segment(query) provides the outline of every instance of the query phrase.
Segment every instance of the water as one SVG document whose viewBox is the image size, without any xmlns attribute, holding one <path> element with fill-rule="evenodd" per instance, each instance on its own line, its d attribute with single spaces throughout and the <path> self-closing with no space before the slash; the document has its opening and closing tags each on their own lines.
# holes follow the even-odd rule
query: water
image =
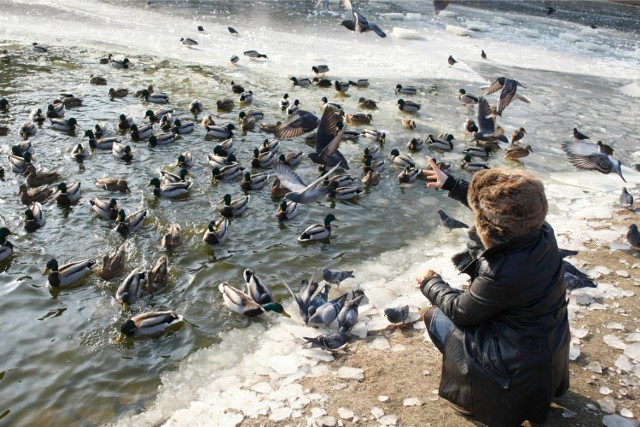
<svg viewBox="0 0 640 427">
<path fill-rule="evenodd" d="M 0 354 L 0 413 L 9 425 L 121 424 L 150 424 L 169 419 L 187 424 L 196 412 L 187 408 L 227 377 L 250 382 L 254 371 L 264 373 L 261 358 L 298 347 L 302 341 L 294 334 L 284 341 L 274 338 L 279 326 L 294 327 L 275 318 L 251 320 L 228 314 L 216 286 L 223 280 L 240 287 L 243 268 L 252 268 L 269 283 L 289 311 L 295 311 L 280 278 L 295 284 L 318 266 L 354 270 L 357 278 L 346 287 L 363 286 L 374 308 L 405 300 L 417 306 L 424 300 L 411 291 L 413 275 L 427 263 L 453 275 L 448 258 L 462 243 L 459 233 L 444 233 L 434 212 L 440 207 L 469 223 L 472 214 L 444 196 L 424 189 L 421 183 L 400 186 L 395 178 L 401 169 L 388 165 L 381 183 L 353 202 L 324 202 L 304 207 L 294 220 L 280 225 L 273 216 L 277 203 L 265 189 L 253 194 L 247 213 L 231 222 L 229 240 L 215 249 L 202 244 L 201 237 L 225 193 L 240 196 L 239 182 L 211 184 L 206 155 L 216 143 L 206 140 L 200 128 L 173 146 L 153 149 L 132 142 L 135 159 L 130 165 L 114 160 L 110 153 L 97 152 L 81 165 L 69 158 L 71 146 L 81 139 L 51 130 L 46 123 L 33 139 L 37 166 L 60 171 L 69 182 L 82 181 L 82 199 L 68 210 L 46 203 L 47 226 L 32 235 L 22 231 L 22 207 L 15 193 L 22 179 L 8 171 L 0 187 L 0 220 L 12 230 L 16 254 L 0 264 L 0 310 L 4 324 Z M 520 163 L 504 163 L 500 153 L 488 161 L 494 166 L 523 167 L 544 180 L 551 203 L 549 219 L 564 244 L 580 248 L 585 218 L 608 218 L 621 186 L 618 176 L 576 171 L 565 160 L 559 145 L 574 126 L 616 148 L 616 156 L 627 165 L 639 161 L 634 120 L 640 110 L 637 99 L 624 97 L 617 89 L 638 77 L 638 8 L 590 3 L 594 11 L 563 8 L 564 20 L 546 18 L 529 4 L 503 15 L 515 25 L 492 24 L 497 12 L 453 6 L 457 18 L 434 17 L 425 1 L 371 2 L 360 5 L 364 14 L 390 34 L 385 40 L 372 34 L 354 35 L 338 25 L 345 14 L 334 5 L 331 12 L 319 12 L 311 2 L 260 1 L 172 2 L 134 2 L 0 1 L 0 46 L 15 56 L 10 65 L 0 64 L 0 95 L 14 104 L 10 113 L 0 113 L 0 123 L 16 131 L 33 107 L 44 108 L 63 90 L 84 98 L 84 106 L 67 112 L 84 130 L 103 120 L 113 127 L 121 113 L 133 115 L 139 121 L 150 106 L 131 96 L 110 102 L 107 88 L 127 87 L 133 92 L 150 84 L 168 93 L 178 116 L 189 120 L 188 104 L 199 97 L 220 124 L 235 122 L 239 110 L 217 114 L 214 101 L 232 96 L 229 87 L 231 79 L 256 93 L 253 107 L 265 111 L 264 123 L 285 119 L 276 104 L 285 91 L 302 102 L 304 108 L 319 113 L 323 94 L 355 113 L 360 95 L 379 101 L 372 127 L 386 130 L 385 156 L 394 147 L 403 152 L 410 137 L 451 130 L 462 141 L 461 124 L 472 112 L 458 106 L 456 95 L 460 86 L 479 94 L 478 87 L 501 75 L 512 76 L 528 86 L 523 92 L 534 101 L 528 105 L 514 102 L 500 122 L 508 134 L 522 125 L 535 152 Z M 48 289 L 42 270 L 53 255 L 62 263 L 86 257 L 100 258 L 122 242 L 110 222 L 93 218 L 87 202 L 94 197 L 116 197 L 128 213 L 147 205 L 151 214 L 142 230 L 127 239 L 127 269 L 152 265 L 163 252 L 159 240 L 172 221 L 181 224 L 186 244 L 168 254 L 171 268 L 168 291 L 132 305 L 132 313 L 174 308 L 188 320 L 181 328 L 154 339 L 117 341 L 119 325 L 128 317 L 113 300 L 120 279 L 108 283 L 93 276 L 82 286 L 57 292 Z M 190 172 L 195 184 L 190 196 L 180 200 L 155 199 L 145 184 L 188 148 L 198 163 Z M 311 65 L 328 63 L 332 80 L 370 78 L 369 89 L 350 89 L 343 98 L 332 89 L 292 88 L 289 76 L 311 76 Z M 415 132 L 402 128 L 393 89 L 398 82 L 422 88 L 415 100 L 422 103 Z M 305 227 L 320 220 L 330 211 L 339 219 L 329 244 L 300 245 L 295 239 Z M 252 151 L 266 136 L 258 131 L 236 136 L 240 162 L 248 166 Z M 132 193 L 110 194 L 92 185 L 103 176 L 128 177 Z M 492 29 L 464 39 L 444 32 L 445 24 L 463 26 L 469 21 L 486 23 Z M 370 143 L 363 139 L 356 143 L 345 141 L 341 148 L 358 178 L 360 152 Z M 130 70 L 116 70 L 97 62 L 109 52 L 131 59 Z M 310 152 L 302 139 L 283 141 L 280 150 Z M 315 166 L 306 161 L 295 170 L 308 182 L 316 175 Z M 251 62 L 241 54 L 250 48 L 268 54 L 269 60 Z M 415 30 L 420 39 L 394 38 L 394 27 Z M 15 133 L 0 138 L 1 151 L 6 154 L 18 138 Z M 623 167 L 632 194 L 638 188 L 638 174 Z M 186 50 L 178 41 L 182 36 L 199 39 L 199 47 Z M 29 43 L 36 41 L 51 48 L 47 55 L 33 53 Z M 105 76 L 108 87 L 89 85 L 90 74 Z M 425 149 L 412 155 L 424 167 L 426 155 L 443 156 Z M 591 16 L 600 28 L 596 31 L 583 25 Z M 450 53 L 461 62 L 453 68 L 445 62 Z M 242 56 L 238 67 L 228 63 L 232 54 Z M 458 150 L 443 157 L 458 163 Z M 232 37 L 225 28 L 230 25 L 241 33 Z M 563 33 L 581 37 L 582 42 L 573 42 Z M 489 61 L 480 60 L 480 48 L 487 52 Z M 203 25 L 207 32 L 199 34 L 195 26 Z"/>
</svg>

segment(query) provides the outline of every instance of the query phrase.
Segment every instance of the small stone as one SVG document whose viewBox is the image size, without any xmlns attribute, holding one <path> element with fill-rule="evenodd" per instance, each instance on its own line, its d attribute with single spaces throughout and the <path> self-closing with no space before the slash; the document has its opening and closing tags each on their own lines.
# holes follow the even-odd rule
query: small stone
<svg viewBox="0 0 640 427">
<path fill-rule="evenodd" d="M 343 366 L 339 369 L 337 374 L 339 378 L 346 379 L 352 379 L 360 381 L 364 379 L 364 373 L 363 369 Z"/>
<path fill-rule="evenodd" d="M 631 362 L 628 357 L 624 355 L 620 355 L 615 362 L 615 366 L 622 371 L 626 372 L 630 372 L 633 370 L 633 366 Z"/>
<path fill-rule="evenodd" d="M 602 367 L 599 362 L 596 361 L 592 362 L 585 368 L 593 372 L 600 374 L 602 373 Z"/>
<path fill-rule="evenodd" d="M 343 419 L 348 420 L 352 419 L 354 416 L 354 412 L 346 408 L 341 407 L 336 411 L 338 411 L 338 415 Z"/>
<path fill-rule="evenodd" d="M 377 397 L 380 402 L 385 402 L 389 400 L 389 396 L 385 395 L 381 395 Z"/>
<path fill-rule="evenodd" d="M 336 383 L 333 388 L 338 391 L 345 389 L 347 386 L 347 384 L 345 383 Z"/>
<path fill-rule="evenodd" d="M 287 407 L 282 407 L 272 410 L 270 416 L 269 414 L 269 419 L 276 422 L 283 421 L 287 419 L 291 416 L 292 412 L 292 409 Z"/>
<path fill-rule="evenodd" d="M 620 415 L 626 418 L 634 418 L 634 416 L 630 409 L 624 408 L 620 410 Z"/>
<path fill-rule="evenodd" d="M 573 418 L 577 416 L 577 413 L 573 411 L 567 410 L 566 410 L 562 413 L 562 417 L 565 418 Z"/>
<path fill-rule="evenodd" d="M 629 273 L 627 271 L 623 270 L 617 270 L 615 273 L 619 276 L 624 278 L 628 278 L 629 277 Z"/>
<path fill-rule="evenodd" d="M 621 323 L 615 322 L 611 322 L 607 324 L 607 328 L 610 329 L 619 330 L 623 330 L 626 328 Z"/>
<path fill-rule="evenodd" d="M 391 427 L 396 426 L 398 419 L 399 418 L 395 415 L 387 415 L 380 418 L 379 421 L 382 425 Z"/>
<path fill-rule="evenodd" d="M 626 344 L 616 336 L 611 334 L 608 334 L 603 337 L 603 341 L 609 346 L 617 349 L 624 350 L 627 348 L 627 344 Z"/>
<path fill-rule="evenodd" d="M 411 397 L 403 400 L 403 406 L 407 407 L 414 406 L 419 406 L 423 405 L 423 402 L 421 401 L 416 397 Z"/>
<path fill-rule="evenodd" d="M 614 414 L 616 409 L 616 405 L 614 401 L 611 397 L 606 397 L 597 401 L 598 405 L 600 405 L 600 409 L 604 412 L 611 414 Z"/>
<path fill-rule="evenodd" d="M 380 336 L 375 338 L 370 345 L 371 349 L 382 350 L 387 350 L 390 348 L 390 344 L 386 338 Z"/>
<path fill-rule="evenodd" d="M 587 336 L 589 332 L 588 329 L 584 328 L 578 328 L 576 329 L 571 329 L 571 334 L 579 339 L 582 339 Z"/>
<path fill-rule="evenodd" d="M 377 419 L 382 418 L 380 417 L 384 416 L 384 410 L 378 407 L 375 407 L 371 409 L 371 414 Z"/>
<path fill-rule="evenodd" d="M 612 392 L 612 390 L 605 386 L 601 386 L 599 390 L 600 394 L 607 395 L 611 394 Z"/>
<path fill-rule="evenodd" d="M 321 421 L 323 427 L 334 427 L 336 424 L 336 418 L 332 416 L 325 416 Z"/>
<path fill-rule="evenodd" d="M 638 427 L 639 424 L 636 421 L 625 418 L 618 415 L 607 415 L 603 417 L 602 423 L 608 427 Z"/>
</svg>

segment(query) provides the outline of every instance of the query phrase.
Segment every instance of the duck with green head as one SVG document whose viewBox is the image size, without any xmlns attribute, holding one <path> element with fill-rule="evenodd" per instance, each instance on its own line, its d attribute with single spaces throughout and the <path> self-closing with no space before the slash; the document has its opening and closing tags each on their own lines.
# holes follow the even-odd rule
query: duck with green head
<svg viewBox="0 0 640 427">
<path fill-rule="evenodd" d="M 203 242 L 210 245 L 221 244 L 225 241 L 227 237 L 228 227 L 229 222 L 226 218 L 222 217 L 216 221 L 210 221 L 208 227 L 203 236 Z"/>
<path fill-rule="evenodd" d="M 271 302 L 264 304 L 260 304 L 256 302 L 248 295 L 225 282 L 224 282 L 219 285 L 219 289 L 223 296 L 223 299 L 227 308 L 233 312 L 250 317 L 254 317 L 262 314 L 268 311 L 272 311 L 281 314 L 286 317 L 291 317 L 283 308 L 281 304 L 275 302 Z"/>
<path fill-rule="evenodd" d="M 7 227 L 0 227 L 0 261 L 4 260 L 10 256 L 13 252 L 13 244 L 7 240 L 7 237 L 12 234 Z"/>
<path fill-rule="evenodd" d="M 44 226 L 46 222 L 46 218 L 40 202 L 33 202 L 29 208 L 25 210 L 25 223 L 24 227 L 28 232 L 33 232 Z"/>
<path fill-rule="evenodd" d="M 298 237 L 298 241 L 303 242 L 307 242 L 317 240 L 322 240 L 326 239 L 330 237 L 331 231 L 331 222 L 332 222 L 338 219 L 332 214 L 325 215 L 324 224 L 317 223 L 310 226 Z"/>
<path fill-rule="evenodd" d="M 182 196 L 189 192 L 193 185 L 193 181 L 182 181 L 173 183 L 169 183 L 161 184 L 160 179 L 154 176 L 149 182 L 147 186 L 154 186 L 153 193 L 157 196 L 170 198 Z"/>
<path fill-rule="evenodd" d="M 250 198 L 250 196 L 248 195 L 232 201 L 230 194 L 225 194 L 222 200 L 224 206 L 218 210 L 225 217 L 236 217 L 241 215 L 247 209 Z"/>
<path fill-rule="evenodd" d="M 89 146 L 93 149 L 112 150 L 113 144 L 119 142 L 118 137 L 106 137 L 97 139 L 94 134 L 93 130 L 86 130 L 84 136 L 89 138 Z"/>
<path fill-rule="evenodd" d="M 112 153 L 115 158 L 125 161 L 131 161 L 133 158 L 133 153 L 130 146 L 116 142 L 114 142 L 112 146 Z"/>
<path fill-rule="evenodd" d="M 147 217 L 148 211 L 144 208 L 140 210 L 127 217 L 123 208 L 118 211 L 118 216 L 116 220 L 117 224 L 116 225 L 115 230 L 121 234 L 125 235 L 131 232 L 135 232 L 142 228 L 144 224 L 145 218 Z"/>
<path fill-rule="evenodd" d="M 122 334 L 130 337 L 137 336 L 147 336 L 156 335 L 175 325 L 176 325 L 183 321 L 183 316 L 178 314 L 174 311 L 164 311 L 160 312 L 146 312 L 133 317 L 122 324 L 120 330 Z"/>
<path fill-rule="evenodd" d="M 245 191 L 254 190 L 259 190 L 263 188 L 269 176 L 267 173 L 252 174 L 249 172 L 245 172 L 244 176 L 240 184 L 241 188 Z"/>
<path fill-rule="evenodd" d="M 298 204 L 292 201 L 282 200 L 277 209 L 275 216 L 280 220 L 289 220 L 294 218 L 298 213 Z"/>
<path fill-rule="evenodd" d="M 233 137 L 233 130 L 237 129 L 230 123 L 225 126 L 209 126 L 206 128 L 207 132 L 207 136 L 218 139 L 227 139 Z"/>
<path fill-rule="evenodd" d="M 92 268 L 96 265 L 96 260 L 91 259 L 73 262 L 60 267 L 59 268 L 58 261 L 53 257 L 46 265 L 45 274 L 48 274 L 48 282 L 50 286 L 55 288 L 71 286 L 72 285 L 92 272 Z"/>
<path fill-rule="evenodd" d="M 181 182 L 186 182 L 186 177 L 189 172 L 186 168 L 182 167 L 179 171 L 179 175 L 163 170 L 159 171 L 162 177 L 162 184 L 167 184 Z"/>
<path fill-rule="evenodd" d="M 429 144 L 429 148 L 438 150 L 443 151 L 449 151 L 453 150 L 453 140 L 455 139 L 453 135 L 447 134 L 446 138 L 442 138 L 429 134 L 427 137 L 427 143 Z"/>
<path fill-rule="evenodd" d="M 421 109 L 421 105 L 412 101 L 409 100 L 399 99 L 397 103 L 398 107 L 401 111 L 408 112 L 416 112 Z"/>
<path fill-rule="evenodd" d="M 234 179 L 241 175 L 243 169 L 238 163 L 232 164 L 221 167 L 215 166 L 212 170 L 212 179 L 215 184 L 218 180 L 225 181 L 229 181 Z"/>
<path fill-rule="evenodd" d="M 146 270 L 142 267 L 140 267 L 135 269 L 126 277 L 118 288 L 116 294 L 116 301 L 121 304 L 126 312 L 129 308 L 129 304 L 135 302 L 140 297 L 144 285 L 146 281 Z"/>
<path fill-rule="evenodd" d="M 80 190 L 81 186 L 81 182 L 77 182 L 70 185 L 68 185 L 64 182 L 62 182 L 57 185 L 58 191 L 55 196 L 57 203 L 63 205 L 68 205 L 76 202 L 81 198 Z"/>
<path fill-rule="evenodd" d="M 98 217 L 109 220 L 114 220 L 117 218 L 119 209 L 118 206 L 117 201 L 114 197 L 109 200 L 102 200 L 97 197 L 89 201 L 92 207 L 91 208 Z"/>
</svg>

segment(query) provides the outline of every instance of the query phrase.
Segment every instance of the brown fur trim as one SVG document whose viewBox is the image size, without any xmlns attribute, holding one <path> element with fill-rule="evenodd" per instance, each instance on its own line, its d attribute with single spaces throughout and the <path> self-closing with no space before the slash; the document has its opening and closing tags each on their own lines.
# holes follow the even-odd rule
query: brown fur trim
<svg viewBox="0 0 640 427">
<path fill-rule="evenodd" d="M 548 206 L 543 185 L 539 180 L 529 173 L 516 170 L 494 169 L 477 172 L 471 180 L 468 191 L 468 203 L 474 212 L 477 231 L 483 243 L 487 248 L 527 234 L 543 225 L 548 210 Z"/>
</svg>

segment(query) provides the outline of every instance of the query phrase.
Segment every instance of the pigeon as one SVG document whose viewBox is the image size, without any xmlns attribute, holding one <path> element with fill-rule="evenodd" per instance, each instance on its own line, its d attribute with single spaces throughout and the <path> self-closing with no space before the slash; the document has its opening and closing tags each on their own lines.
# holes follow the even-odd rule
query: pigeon
<svg viewBox="0 0 640 427">
<path fill-rule="evenodd" d="M 565 271 L 564 276 L 564 280 L 566 288 L 569 291 L 581 288 L 590 287 L 597 287 L 593 281 L 575 275 L 569 272 Z"/>
<path fill-rule="evenodd" d="M 332 270 L 325 268 L 322 272 L 323 278 L 327 283 L 334 284 L 338 287 L 342 281 L 348 278 L 355 278 L 352 271 L 342 271 Z"/>
<path fill-rule="evenodd" d="M 599 152 L 605 154 L 609 156 L 613 155 L 614 151 L 612 147 L 606 144 L 605 144 L 601 141 L 597 141 L 596 146 L 597 144 L 598 150 Z"/>
<path fill-rule="evenodd" d="M 443 226 L 450 230 L 457 228 L 469 228 L 469 226 L 462 222 L 450 216 L 445 212 L 441 209 L 437 211 L 437 212 L 440 217 L 441 222 Z"/>
<path fill-rule="evenodd" d="M 279 139 L 295 138 L 307 132 L 310 132 L 318 127 L 318 118 L 314 114 L 304 110 L 298 109 L 294 114 L 288 117 L 286 121 L 275 127 L 275 136 Z"/>
<path fill-rule="evenodd" d="M 314 315 L 317 309 L 328 301 L 328 296 L 331 285 L 327 284 L 317 292 L 312 293 L 307 305 L 307 317 Z M 315 286 L 316 290 L 318 287 L 318 283 L 311 281 L 311 285 Z"/>
<path fill-rule="evenodd" d="M 577 168 L 585 170 L 596 170 L 604 174 L 608 174 L 615 171 L 625 183 L 626 181 L 622 174 L 620 161 L 604 153 L 600 152 L 598 145 L 589 143 L 574 141 L 564 141 L 561 146 L 567 154 L 569 161 Z"/>
<path fill-rule="evenodd" d="M 451 67 L 452 66 L 456 63 L 459 62 L 455 60 L 451 54 L 448 58 L 448 63 Z"/>
<path fill-rule="evenodd" d="M 346 302 L 340 311 L 337 318 L 339 328 L 339 332 L 346 332 L 350 330 L 357 323 L 358 319 L 358 306 L 365 294 L 360 294 L 351 300 Z"/>
<path fill-rule="evenodd" d="M 573 135 L 576 140 L 581 140 L 590 139 L 589 137 L 577 130 L 577 128 L 573 128 Z"/>
<path fill-rule="evenodd" d="M 328 326 L 336 319 L 339 313 L 345 304 L 348 293 L 347 295 L 346 293 L 333 300 L 327 302 L 321 306 L 317 308 L 314 314 L 309 316 L 308 323 L 315 324 L 322 324 Z"/>
<path fill-rule="evenodd" d="M 308 204 L 318 201 L 322 199 L 334 189 L 335 185 L 321 186 L 324 178 L 330 175 L 338 169 L 339 165 L 335 166 L 324 175 L 318 178 L 307 186 L 296 173 L 283 163 L 278 161 L 274 163 L 273 169 L 274 169 L 283 186 L 291 190 L 290 192 L 285 194 L 285 199 L 302 204 Z"/>
<path fill-rule="evenodd" d="M 435 15 L 436 14 L 437 14 L 448 6 L 451 0 L 433 0 L 432 3 Z"/>
<path fill-rule="evenodd" d="M 626 238 L 628 242 L 633 248 L 640 249 L 640 233 L 636 224 L 630 224 L 629 229 L 626 234 Z"/>
<path fill-rule="evenodd" d="M 229 33 L 233 34 L 234 35 L 239 35 L 239 34 L 234 28 L 229 26 L 228 29 Z"/>
<path fill-rule="evenodd" d="M 197 30 L 201 32 L 204 32 L 205 31 L 203 26 L 199 25 L 198 27 L 197 25 Z"/>
<path fill-rule="evenodd" d="M 527 88 L 516 80 L 503 77 L 498 77 L 485 91 L 485 96 L 498 91 L 501 90 L 496 111 L 497 115 L 501 115 L 505 108 L 509 105 L 516 95 L 517 87 L 519 86 Z"/>
<path fill-rule="evenodd" d="M 589 276 L 578 269 L 566 260 L 563 260 L 562 263 L 565 273 L 565 281 L 567 272 L 572 276 L 577 278 L 581 282 L 585 285 L 581 287 L 598 287 Z M 568 288 L 568 283 L 567 286 Z"/>
<path fill-rule="evenodd" d="M 180 40 L 184 46 L 191 48 L 190 47 L 200 44 L 195 40 L 190 38 L 189 38 L 181 38 Z"/>
<path fill-rule="evenodd" d="M 394 324 L 404 323 L 408 317 L 409 311 L 409 306 L 405 305 L 404 307 L 394 308 L 386 308 L 384 311 L 384 315 L 387 317 L 388 321 Z"/>
<path fill-rule="evenodd" d="M 623 187 L 622 192 L 620 196 L 620 204 L 622 208 L 626 208 L 631 210 L 633 208 L 634 200 L 632 195 L 627 191 L 626 187 Z"/>
<path fill-rule="evenodd" d="M 486 99 L 482 95 L 478 99 L 477 126 L 480 130 L 473 134 L 473 141 L 484 142 L 501 141 L 507 143 L 509 142 L 508 138 L 503 134 L 496 130 L 502 129 L 496 126 L 495 120 L 492 116 L 491 111 L 491 107 Z"/>
<path fill-rule="evenodd" d="M 386 33 L 375 24 L 373 23 L 369 23 L 365 17 L 355 8 L 352 7 L 350 0 L 343 0 L 344 7 L 351 11 L 352 16 L 352 20 L 343 20 L 341 24 L 348 29 L 357 33 L 362 33 L 370 31 L 374 31 L 377 35 L 383 38 L 386 37 Z"/>
<path fill-rule="evenodd" d="M 556 12 L 556 9 L 550 6 L 546 6 L 547 12 L 547 17 Z"/>
<path fill-rule="evenodd" d="M 481 51 L 481 56 L 483 59 L 487 59 L 487 56 L 484 50 Z"/>
<path fill-rule="evenodd" d="M 344 169 L 349 169 L 347 161 L 339 150 L 339 145 L 346 128 L 343 123 L 339 121 L 338 109 L 334 106 L 330 104 L 326 104 L 318 128 L 315 139 L 315 152 L 309 153 L 308 157 L 315 163 L 332 167 L 338 165 Z"/>
<path fill-rule="evenodd" d="M 338 332 L 334 331 L 328 331 L 314 338 L 307 337 L 303 337 L 312 348 L 321 348 L 327 350 L 334 350 L 338 349 L 342 347 L 350 341 L 351 335 L 347 333 Z"/>
</svg>

